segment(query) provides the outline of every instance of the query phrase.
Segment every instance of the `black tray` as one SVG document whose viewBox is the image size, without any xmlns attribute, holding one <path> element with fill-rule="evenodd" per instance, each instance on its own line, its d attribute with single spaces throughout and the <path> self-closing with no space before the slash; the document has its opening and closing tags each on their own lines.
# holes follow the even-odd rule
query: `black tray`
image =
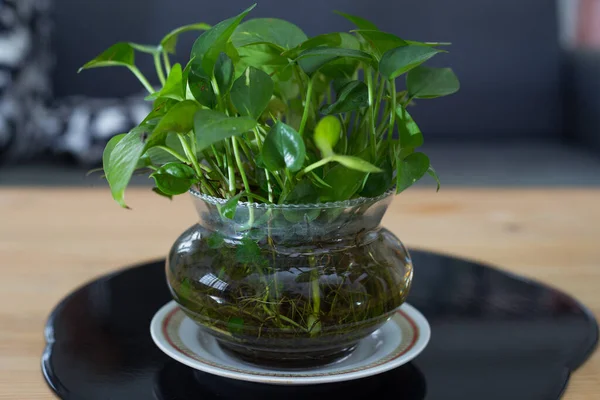
<svg viewBox="0 0 600 400">
<path fill-rule="evenodd" d="M 96 280 L 75 291 L 60 303 L 51 314 L 46 327 L 47 347 L 42 358 L 42 369 L 49 386 L 62 399 L 142 400 L 279 399 L 363 399 L 388 398 L 398 400 L 509 400 L 557 399 L 561 397 L 571 372 L 581 365 L 592 352 L 598 340 L 598 326 L 592 314 L 574 299 L 547 286 L 473 262 L 414 250 L 415 280 L 408 301 L 425 315 L 432 327 L 432 338 L 427 348 L 413 362 L 378 376 L 342 383 L 305 386 L 278 386 L 230 380 L 193 370 L 169 358 L 154 345 L 149 332 L 149 324 L 156 311 L 171 299 L 164 277 L 164 261 L 158 261 L 123 270 Z"/>
</svg>

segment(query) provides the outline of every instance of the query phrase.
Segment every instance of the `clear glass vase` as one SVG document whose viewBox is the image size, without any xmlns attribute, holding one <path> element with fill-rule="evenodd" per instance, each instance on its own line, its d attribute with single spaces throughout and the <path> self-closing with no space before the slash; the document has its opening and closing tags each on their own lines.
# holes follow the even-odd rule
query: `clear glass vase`
<svg viewBox="0 0 600 400">
<path fill-rule="evenodd" d="M 380 327 L 406 299 L 411 285 L 413 270 L 409 254 L 401 242 L 389 231 L 379 224 L 393 197 L 391 192 L 376 198 L 360 198 L 343 202 L 300 205 L 275 205 L 238 203 L 233 216 L 224 209 L 225 200 L 192 192 L 200 220 L 181 235 L 174 244 L 168 257 L 166 271 L 173 296 L 185 313 L 205 331 L 217 339 L 222 348 L 245 360 L 259 364 L 296 367 L 325 364 L 347 355 L 356 347 L 357 342 Z"/>
</svg>

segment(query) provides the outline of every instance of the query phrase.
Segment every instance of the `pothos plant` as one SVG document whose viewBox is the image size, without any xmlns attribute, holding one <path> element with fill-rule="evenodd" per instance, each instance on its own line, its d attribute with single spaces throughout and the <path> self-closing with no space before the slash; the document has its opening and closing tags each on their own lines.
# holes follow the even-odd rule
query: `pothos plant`
<svg viewBox="0 0 600 400">
<path fill-rule="evenodd" d="M 309 38 L 299 27 L 282 19 L 262 18 L 243 21 L 252 8 L 212 26 L 202 23 L 182 27 L 170 32 L 156 47 L 121 41 L 85 65 L 82 69 L 115 66 L 127 67 L 148 91 L 148 100 L 153 102 L 153 109 L 138 127 L 110 139 L 103 154 L 103 169 L 115 200 L 125 208 L 124 192 L 136 170 L 147 171 L 156 183 L 155 192 L 167 196 L 183 194 L 192 188 L 211 196 L 228 199 L 223 213 L 231 212 L 239 200 L 278 204 L 316 203 L 377 196 L 394 187 L 398 194 L 429 173 L 440 184 L 428 157 L 417 150 L 423 143 L 423 134 L 406 109 L 418 99 L 430 99 L 451 94 L 459 90 L 459 82 L 451 69 L 425 67 L 422 63 L 445 51 L 439 48 L 449 43 L 426 43 L 408 40 L 380 30 L 372 23 L 360 17 L 338 13 L 356 25 L 353 31 L 328 33 Z M 172 64 L 170 58 L 175 52 L 179 35 L 190 31 L 204 31 L 193 44 L 188 65 Z M 154 87 L 135 65 L 136 53 L 146 53 L 153 57 L 160 86 Z M 405 84 L 399 86 L 398 77 L 403 77 Z"/>
</svg>

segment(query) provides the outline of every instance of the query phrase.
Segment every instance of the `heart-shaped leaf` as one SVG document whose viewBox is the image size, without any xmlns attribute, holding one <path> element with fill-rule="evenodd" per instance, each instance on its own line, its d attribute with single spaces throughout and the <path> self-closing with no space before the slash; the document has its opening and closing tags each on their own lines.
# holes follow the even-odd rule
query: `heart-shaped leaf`
<svg viewBox="0 0 600 400">
<path fill-rule="evenodd" d="M 278 121 L 270 130 L 266 137 L 263 145 L 262 154 L 263 161 L 269 170 L 273 171 L 287 167 L 290 171 L 295 172 L 301 169 L 304 162 L 306 151 L 302 136 L 291 127 L 282 122 Z"/>
<path fill-rule="evenodd" d="M 196 41 L 193 46 L 190 58 L 195 58 L 196 62 L 200 64 L 205 74 L 210 78 L 213 73 L 215 64 L 220 53 L 226 51 L 228 42 L 235 30 L 244 18 L 256 5 L 253 5 L 237 16 L 224 20 L 202 34 Z"/>
<path fill-rule="evenodd" d="M 285 204 L 313 204 L 318 203 L 318 192 L 312 183 L 307 177 L 294 186 L 290 193 L 285 198 Z M 317 208 L 295 209 L 291 208 L 289 209 L 284 209 L 283 212 L 284 217 L 289 221 L 294 223 L 314 220 L 320 214 L 321 210 Z"/>
<path fill-rule="evenodd" d="M 415 45 L 408 45 L 391 49 L 384 53 L 379 64 L 379 72 L 388 79 L 393 79 L 407 72 L 428 60 L 437 54 L 442 51 L 430 47 Z"/>
<path fill-rule="evenodd" d="M 338 11 L 335 11 L 335 13 L 345 18 L 354 24 L 358 29 L 373 30 L 378 30 L 377 26 L 373 23 L 361 17 L 353 15 Z"/>
<path fill-rule="evenodd" d="M 395 35 L 377 30 L 359 30 L 355 32 L 362 37 L 368 45 L 377 59 L 380 59 L 388 51 L 395 48 L 408 45 L 408 42 L 400 38 Z"/>
<path fill-rule="evenodd" d="M 412 117 L 402 105 L 398 105 L 396 109 L 397 121 L 400 140 L 401 146 L 404 148 L 415 148 L 423 145 L 424 139 L 420 129 Z"/>
<path fill-rule="evenodd" d="M 369 63 L 373 63 L 374 59 L 370 54 L 359 50 L 341 48 L 321 47 L 310 49 L 304 51 L 298 56 L 296 60 L 308 76 L 311 76 L 323 66 L 332 61 L 342 57 L 347 58 L 351 58 L 363 61 Z"/>
<path fill-rule="evenodd" d="M 181 101 L 185 99 L 184 85 L 182 84 L 183 74 L 182 68 L 180 64 L 175 64 L 172 68 L 166 81 L 163 87 L 160 91 L 149 96 L 145 99 L 169 98 L 179 101 Z"/>
<path fill-rule="evenodd" d="M 220 112 L 212 110 L 200 110 L 195 114 L 194 121 L 194 130 L 196 138 L 196 150 L 201 151 L 222 140 L 234 136 L 238 136 L 253 129 L 256 125 L 256 121 L 248 117 L 230 117 Z"/>
<path fill-rule="evenodd" d="M 331 160 L 339 163 L 350 169 L 363 172 L 372 173 L 377 173 L 382 172 L 382 170 L 365 160 L 359 157 L 343 155 L 332 155 Z"/>
<path fill-rule="evenodd" d="M 188 87 L 195 99 L 201 104 L 209 108 L 214 108 L 217 103 L 217 98 L 212 85 L 211 80 L 204 72 L 200 64 L 195 60 L 191 63 L 190 63 L 184 72 L 184 76 L 187 76 Z"/>
<path fill-rule="evenodd" d="M 282 53 L 282 56 L 292 59 L 295 59 L 304 51 L 321 47 L 326 48 L 343 48 L 356 50 L 360 50 L 360 44 L 357 39 L 353 35 L 343 32 L 322 34 L 308 39 L 294 47 Z"/>
<path fill-rule="evenodd" d="M 238 27 L 232 37 L 232 41 L 236 47 L 241 47 L 253 44 L 273 44 L 283 50 L 292 48 L 307 40 L 305 33 L 297 26 L 285 20 L 273 18 L 257 18 L 241 23 Z"/>
<path fill-rule="evenodd" d="M 102 159 L 102 163 L 105 176 L 106 175 L 109 167 L 110 156 L 113 150 L 116 146 L 127 134 L 120 134 L 112 137 L 107 143 L 104 149 Z"/>
<path fill-rule="evenodd" d="M 228 219 L 234 219 L 236 212 L 238 203 L 243 193 L 240 193 L 227 200 L 224 204 L 220 206 L 220 212 L 222 216 Z"/>
<path fill-rule="evenodd" d="M 342 131 L 342 125 L 338 118 L 333 116 L 327 116 L 320 120 L 315 128 L 314 135 L 314 140 L 315 144 L 320 151 L 323 157 L 330 157 L 333 153 L 333 149 L 338 142 Z"/>
<path fill-rule="evenodd" d="M 410 97 L 428 99 L 446 96 L 457 92 L 460 88 L 460 84 L 458 79 L 451 68 L 432 68 L 423 66 L 419 66 L 408 73 L 406 78 L 408 93 Z"/>
<path fill-rule="evenodd" d="M 321 189 L 321 201 L 338 201 L 350 199 L 360 188 L 367 173 L 347 168 L 343 165 L 339 164 L 328 170 L 323 179 L 329 186 Z"/>
<path fill-rule="evenodd" d="M 178 133 L 185 134 L 192 130 L 194 126 L 194 116 L 200 107 L 197 103 L 191 100 L 186 100 L 173 106 L 162 118 L 152 133 L 148 142 L 149 147 L 156 145 L 163 144 L 168 133 Z"/>
<path fill-rule="evenodd" d="M 121 42 L 112 46 L 92 60 L 85 64 L 79 71 L 88 69 L 115 66 L 121 66 L 130 68 L 135 66 L 135 51 L 132 45 L 126 42 Z"/>
<path fill-rule="evenodd" d="M 171 54 L 175 54 L 176 50 L 177 43 L 180 35 L 187 32 L 194 31 L 204 31 L 210 29 L 211 27 L 210 25 L 203 23 L 193 24 L 184 26 L 176 29 L 172 31 L 164 37 L 161 41 L 161 46 L 166 52 Z"/>
<path fill-rule="evenodd" d="M 400 193 L 411 186 L 424 176 L 430 167 L 430 160 L 425 154 L 417 152 L 409 155 L 402 160 L 399 160 L 397 167 L 397 174 L 396 193 Z"/>
<path fill-rule="evenodd" d="M 229 92 L 233 84 L 234 78 L 234 72 L 235 72 L 233 63 L 230 57 L 225 53 L 220 53 L 215 65 L 214 73 L 215 79 L 219 88 L 220 95 L 222 96 Z"/>
<path fill-rule="evenodd" d="M 185 164 L 174 162 L 163 165 L 150 176 L 155 180 L 157 188 L 163 193 L 170 196 L 186 193 L 190 189 L 192 185 L 198 181 L 194 169 Z"/>
<path fill-rule="evenodd" d="M 108 160 L 108 166 L 105 170 L 106 178 L 108 182 L 114 199 L 124 208 L 128 208 L 124 200 L 124 192 L 135 170 L 139 160 L 144 152 L 151 130 L 146 126 L 139 126 L 132 130 L 118 141 L 110 153 Z"/>
<path fill-rule="evenodd" d="M 266 108 L 273 94 L 274 87 L 273 82 L 270 76 L 264 72 L 254 67 L 249 67 L 234 83 L 230 94 L 232 102 L 240 114 L 246 116 L 250 116 L 257 120 L 260 117 Z"/>
<path fill-rule="evenodd" d="M 338 92 L 336 101 L 332 104 L 323 106 L 320 111 L 324 114 L 336 114 L 348 112 L 356 110 L 360 108 L 368 106 L 368 87 L 364 82 L 358 81 L 349 81 Z"/>
<path fill-rule="evenodd" d="M 378 163 L 378 167 L 384 172 L 380 173 L 374 173 L 369 175 L 360 193 L 361 196 L 368 197 L 376 197 L 384 193 L 392 186 L 393 180 L 393 168 L 389 159 L 385 158 Z"/>
</svg>

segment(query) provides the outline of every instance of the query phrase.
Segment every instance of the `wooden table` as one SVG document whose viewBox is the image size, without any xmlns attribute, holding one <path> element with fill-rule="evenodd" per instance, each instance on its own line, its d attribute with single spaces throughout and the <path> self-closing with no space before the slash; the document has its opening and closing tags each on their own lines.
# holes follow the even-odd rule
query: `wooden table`
<svg viewBox="0 0 600 400">
<path fill-rule="evenodd" d="M 0 259 L 2 270 L 0 285 L 0 399 L 29 400 L 54 398 L 44 382 L 40 370 L 40 357 L 44 346 L 43 329 L 47 315 L 63 296 L 88 280 L 126 265 L 164 256 L 174 239 L 197 218 L 189 198 L 184 196 L 171 202 L 141 188 L 129 190 L 126 198 L 133 211 L 120 209 L 112 200 L 106 188 L 73 189 L 63 188 L 44 189 L 2 188 L 0 192 Z M 468 189 L 446 188 L 437 194 L 432 189 L 412 189 L 396 198 L 383 223 L 410 247 L 428 249 L 497 264 L 508 270 L 536 279 L 559 288 L 583 301 L 600 319 L 600 190 L 548 189 Z M 600 399 L 600 350 L 572 377 L 565 399 L 569 400 Z"/>
</svg>

